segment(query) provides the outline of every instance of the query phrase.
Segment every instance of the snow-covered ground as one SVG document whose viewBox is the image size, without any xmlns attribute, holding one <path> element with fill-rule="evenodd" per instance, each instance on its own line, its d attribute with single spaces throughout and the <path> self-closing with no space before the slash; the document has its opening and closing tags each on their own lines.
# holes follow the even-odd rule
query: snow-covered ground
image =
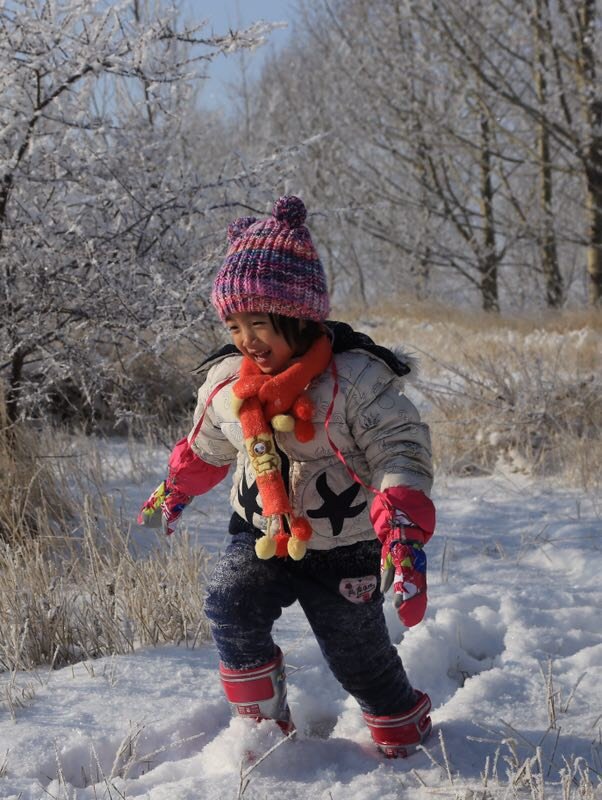
<svg viewBox="0 0 602 800">
<path fill-rule="evenodd" d="M 375 752 L 357 706 L 331 677 L 298 606 L 285 610 L 275 634 L 285 654 L 289 678 L 289 699 L 298 731 L 295 740 L 283 743 L 241 781 L 240 768 L 249 750 L 259 756 L 283 738 L 274 724 L 232 720 L 218 682 L 216 649 L 209 642 L 192 649 L 170 646 L 80 664 L 51 672 L 2 676 L 20 688 L 21 707 L 0 717 L 0 798 L 7 800 L 148 798 L 154 800 L 220 800 L 224 798 L 340 800 L 383 800 L 446 797 L 456 800 L 487 800 L 518 796 L 540 800 L 588 800 L 602 796 L 599 783 L 602 766 L 602 501 L 584 493 L 518 476 L 500 474 L 492 477 L 438 480 L 435 497 L 439 510 L 438 531 L 429 546 L 429 607 L 425 622 L 405 632 L 387 600 L 388 626 L 414 684 L 432 696 L 434 731 L 424 750 L 404 761 L 386 761 Z M 161 475 L 159 471 L 134 483 L 131 460 L 122 444 L 107 450 L 106 482 L 131 516 Z M 224 546 L 228 505 L 223 487 L 189 509 L 186 522 L 213 556 Z M 157 469 L 165 454 L 157 454 Z"/>
</svg>

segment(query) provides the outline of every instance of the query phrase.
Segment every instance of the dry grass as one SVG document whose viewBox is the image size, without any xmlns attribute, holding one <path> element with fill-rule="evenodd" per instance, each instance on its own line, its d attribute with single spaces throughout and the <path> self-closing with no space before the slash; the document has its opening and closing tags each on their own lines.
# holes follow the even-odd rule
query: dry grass
<svg viewBox="0 0 602 800">
<path fill-rule="evenodd" d="M 410 324 L 429 324 L 435 326 L 458 326 L 475 332 L 509 330 L 525 335 L 536 329 L 559 333 L 565 333 L 586 328 L 602 334 L 602 312 L 593 308 L 557 311 L 539 310 L 522 314 L 499 314 L 487 313 L 477 307 L 459 307 L 438 303 L 434 301 L 419 300 L 403 295 L 396 296 L 392 294 L 379 302 L 377 306 L 363 307 L 358 305 L 348 304 L 343 308 L 334 310 L 336 318 L 350 321 L 362 319 L 371 320 L 378 326 L 385 326 L 396 321 L 404 321 Z"/>
<path fill-rule="evenodd" d="M 535 359 L 535 369 L 539 358 L 553 361 L 559 358 L 564 366 L 579 372 L 594 372 L 600 370 L 602 358 L 602 311 L 591 310 L 558 312 L 543 312 L 536 315 L 506 316 L 485 313 L 479 310 L 450 308 L 426 303 L 390 300 L 367 312 L 359 309 L 345 309 L 338 316 L 363 330 L 381 343 L 402 348 L 422 356 L 421 369 L 426 376 L 436 378 L 440 373 L 439 361 L 462 367 L 465 357 L 487 356 L 499 360 L 502 367 L 509 349 L 520 350 L 527 357 Z M 435 359 L 431 364 L 429 356 Z"/>
<path fill-rule="evenodd" d="M 0 667 L 7 671 L 26 670 L 44 664 L 56 667 L 86 659 L 132 651 L 139 646 L 171 642 L 192 644 L 208 638 L 207 624 L 204 619 L 202 590 L 206 561 L 202 550 L 191 546 L 186 536 L 181 535 L 169 546 L 158 547 L 145 557 L 137 558 L 126 534 L 109 524 L 108 529 L 100 531 L 95 515 L 87 508 L 84 514 L 84 535 L 61 541 L 39 537 L 12 548 L 5 544 L 0 553 Z"/>
<path fill-rule="evenodd" d="M 600 742 L 595 730 L 583 731 L 584 735 L 593 736 L 590 749 L 590 760 L 572 755 L 568 757 L 563 754 L 563 729 L 568 719 L 572 699 L 579 688 L 580 678 L 574 685 L 568 697 L 564 698 L 554 682 L 553 664 L 550 659 L 545 670 L 541 665 L 543 698 L 548 716 L 548 728 L 536 742 L 502 719 L 494 728 L 477 723 L 484 733 L 478 737 L 468 736 L 468 740 L 496 747 L 495 751 L 487 756 L 480 783 L 468 783 L 453 769 L 453 756 L 449 756 L 443 733 L 439 731 L 439 745 L 423 748 L 432 764 L 439 768 L 441 775 L 447 782 L 450 793 L 438 786 L 432 793 L 437 796 L 448 796 L 454 800 L 520 800 L 543 800 L 552 795 L 567 800 L 595 800 L 600 797 L 602 775 L 599 768 Z"/>
<path fill-rule="evenodd" d="M 2 405 L 0 396 L 0 473 L 2 477 L 0 484 L 0 542 L 22 542 L 42 532 L 50 532 L 64 529 L 67 520 L 71 517 L 73 510 L 67 497 L 61 493 L 53 474 L 51 463 L 45 456 L 46 448 L 48 443 L 46 434 L 27 428 L 22 424 L 9 426 L 2 417 Z"/>
<path fill-rule="evenodd" d="M 429 786 L 423 775 L 413 768 L 410 773 L 418 785 L 430 796 L 452 800 L 543 800 L 547 797 L 553 796 L 565 800 L 598 800 L 601 785 L 599 776 L 583 758 L 560 758 L 545 752 L 543 748 L 526 740 L 520 732 L 510 726 L 502 730 L 486 732 L 487 738 L 477 740 L 495 745 L 495 737 L 501 737 L 493 755 L 487 757 L 479 782 L 467 780 L 453 768 L 453 756 L 448 754 L 444 737 L 440 731 L 438 745 L 423 749 L 433 766 L 439 770 L 444 785 Z M 532 750 L 526 757 L 518 752 L 526 746 Z"/>
<path fill-rule="evenodd" d="M 463 368 L 441 363 L 443 381 L 421 381 L 419 385 L 424 396 L 430 400 L 433 409 L 429 415 L 434 437 L 436 455 L 440 466 L 449 471 L 462 474 L 493 470 L 497 466 L 540 475 L 559 475 L 587 489 L 598 486 L 602 455 L 602 384 L 595 374 L 565 374 L 555 359 L 533 360 L 519 350 L 509 349 L 503 362 L 488 353 L 477 355 L 464 354 Z"/>
<path fill-rule="evenodd" d="M 346 317 L 381 343 L 400 348 L 417 355 L 421 364 L 417 385 L 424 401 L 423 414 L 431 426 L 436 464 L 439 470 L 461 475 L 493 471 L 495 467 L 560 478 L 588 489 L 599 489 L 602 466 L 602 313 L 594 311 L 568 312 L 510 318 L 416 303 L 388 303 L 372 314 L 366 314 L 364 323 L 357 311 L 349 311 Z"/>
<path fill-rule="evenodd" d="M 130 537 L 129 526 L 120 517 L 111 497 L 103 495 L 102 459 L 96 451 L 89 458 L 69 458 L 69 452 L 60 452 L 61 437 L 55 432 L 34 437 L 4 432 L 0 439 L 0 459 L 11 466 L 8 483 L 4 481 L 1 520 L 4 541 L 0 544 L 0 671 L 28 670 L 42 664 L 57 667 L 84 659 L 132 651 L 139 646 L 182 641 L 191 646 L 208 638 L 208 626 L 203 613 L 203 587 L 207 564 L 204 550 L 192 546 L 184 534 L 167 542 L 159 535 L 154 549 L 139 555 Z M 13 711 L 20 703 L 16 693 L 5 692 L 5 704 Z M 34 446 L 45 447 L 44 453 L 54 458 L 41 458 Z M 54 453 L 49 448 L 52 440 Z"/>
</svg>

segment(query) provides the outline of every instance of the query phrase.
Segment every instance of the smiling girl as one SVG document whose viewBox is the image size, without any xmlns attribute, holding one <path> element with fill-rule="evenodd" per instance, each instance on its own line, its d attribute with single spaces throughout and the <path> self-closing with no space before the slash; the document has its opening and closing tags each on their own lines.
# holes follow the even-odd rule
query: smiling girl
<svg viewBox="0 0 602 800">
<path fill-rule="evenodd" d="M 268 219 L 241 218 L 229 225 L 227 256 L 213 283 L 212 301 L 233 342 L 205 361 L 192 433 L 173 450 L 168 477 L 142 508 L 140 520 L 149 524 L 160 509 L 166 533 L 171 533 L 191 497 L 210 491 L 235 463 L 231 495 L 230 543 L 208 582 L 205 608 L 220 657 L 220 677 L 233 712 L 256 720 L 273 719 L 286 733 L 295 730 L 287 700 L 283 654 L 273 640 L 271 629 L 285 607 L 299 601 L 329 667 L 345 689 L 357 699 L 375 744 L 389 758 L 412 753 L 430 732 L 430 699 L 411 686 L 396 648 L 391 644 L 383 612 L 383 594 L 392 582 L 399 619 L 406 625 L 418 624 L 426 610 L 426 562 L 422 548 L 434 531 L 435 513 L 429 497 L 432 475 L 429 432 L 403 391 L 403 378 L 412 370 L 409 362 L 342 323 L 328 322 L 329 300 L 323 268 L 305 224 L 306 209 L 299 197 L 280 197 Z"/>
</svg>

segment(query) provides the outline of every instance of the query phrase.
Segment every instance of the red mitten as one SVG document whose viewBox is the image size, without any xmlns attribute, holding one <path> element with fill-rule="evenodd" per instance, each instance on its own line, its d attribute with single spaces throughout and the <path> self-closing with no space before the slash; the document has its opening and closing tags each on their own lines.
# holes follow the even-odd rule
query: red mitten
<svg viewBox="0 0 602 800">
<path fill-rule="evenodd" d="M 174 533 L 183 511 L 186 507 L 192 501 L 193 497 L 172 486 L 168 478 L 165 483 L 166 487 L 166 493 L 165 498 L 161 506 L 163 532 L 168 536 Z"/>
<path fill-rule="evenodd" d="M 158 513 L 165 498 L 166 490 L 165 481 L 162 481 L 143 504 L 138 515 L 137 520 L 138 524 L 153 528 L 161 527 L 161 515 Z"/>
</svg>

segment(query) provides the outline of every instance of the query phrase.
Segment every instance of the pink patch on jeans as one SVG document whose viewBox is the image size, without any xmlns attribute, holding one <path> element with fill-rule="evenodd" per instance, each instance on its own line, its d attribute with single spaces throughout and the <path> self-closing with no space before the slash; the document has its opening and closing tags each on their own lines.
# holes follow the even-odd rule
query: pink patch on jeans
<svg viewBox="0 0 602 800">
<path fill-rule="evenodd" d="M 340 594 L 346 599 L 353 603 L 360 604 L 370 602 L 378 584 L 377 577 L 373 575 L 363 577 L 344 578 L 340 581 L 339 588 Z"/>
</svg>

